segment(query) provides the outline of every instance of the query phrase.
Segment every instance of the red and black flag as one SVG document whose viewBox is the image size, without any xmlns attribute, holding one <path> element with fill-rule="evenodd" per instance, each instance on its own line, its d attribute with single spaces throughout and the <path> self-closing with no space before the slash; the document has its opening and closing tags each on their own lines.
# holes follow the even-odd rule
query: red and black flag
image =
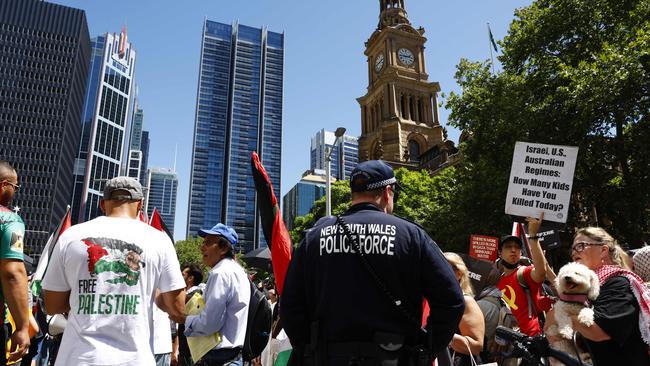
<svg viewBox="0 0 650 366">
<path fill-rule="evenodd" d="M 156 208 L 154 208 L 149 223 L 149 225 L 160 231 L 165 232 L 169 237 L 173 244 L 174 240 L 173 237 Z"/>
<path fill-rule="evenodd" d="M 279 205 L 269 177 L 259 158 L 257 153 L 253 151 L 251 161 L 252 172 L 257 193 L 259 211 L 264 234 L 270 250 L 273 269 L 275 277 L 278 295 L 282 295 L 283 284 L 291 257 L 291 253 L 292 245 L 289 233 L 281 216 Z"/>
</svg>

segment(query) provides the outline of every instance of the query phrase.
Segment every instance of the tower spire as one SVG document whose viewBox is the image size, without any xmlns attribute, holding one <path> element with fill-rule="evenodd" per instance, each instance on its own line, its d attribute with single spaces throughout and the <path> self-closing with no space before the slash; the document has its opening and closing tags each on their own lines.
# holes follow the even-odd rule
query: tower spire
<svg viewBox="0 0 650 366">
<path fill-rule="evenodd" d="M 410 23 L 407 17 L 407 13 L 405 9 L 405 0 L 380 0 L 380 19 L 378 28 L 380 29 L 389 26 L 395 26 L 401 24 L 410 24 Z"/>
</svg>

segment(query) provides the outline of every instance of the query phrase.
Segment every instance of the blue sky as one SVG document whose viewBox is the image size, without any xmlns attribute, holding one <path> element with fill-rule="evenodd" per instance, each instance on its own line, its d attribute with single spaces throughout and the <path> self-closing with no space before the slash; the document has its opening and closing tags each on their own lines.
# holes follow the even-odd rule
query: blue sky
<svg viewBox="0 0 650 366">
<path fill-rule="evenodd" d="M 151 145 L 149 167 L 173 167 L 175 148 L 178 144 L 177 169 L 179 184 L 175 230 L 175 239 L 183 239 L 185 235 L 190 167 L 202 25 L 203 18 L 228 23 L 237 20 L 242 24 L 258 27 L 265 25 L 271 30 L 285 33 L 285 64 L 282 167 L 282 196 L 286 193 L 309 167 L 309 139 L 321 128 L 333 130 L 340 126 L 346 127 L 350 135 L 360 134 L 360 111 L 356 98 L 365 94 L 368 80 L 364 44 L 375 29 L 378 21 L 379 0 L 318 1 L 314 0 L 191 0 L 181 1 L 159 0 L 53 0 L 52 2 L 86 10 L 91 37 L 107 32 L 118 32 L 125 23 L 128 27 L 128 36 L 137 51 L 136 76 L 139 87 L 139 102 L 145 113 L 144 126 L 150 131 Z M 461 57 L 473 60 L 484 60 L 490 57 L 486 22 L 490 23 L 494 37 L 498 40 L 503 38 L 517 8 L 529 5 L 531 0 L 458 0 L 452 1 L 406 0 L 406 7 L 411 23 L 426 30 L 426 65 L 431 81 L 439 81 L 443 92 L 460 91 L 452 78 Z M 450 139 L 458 141 L 459 132 L 449 128 Z M 448 112 L 443 107 L 440 121 L 446 123 Z"/>
</svg>

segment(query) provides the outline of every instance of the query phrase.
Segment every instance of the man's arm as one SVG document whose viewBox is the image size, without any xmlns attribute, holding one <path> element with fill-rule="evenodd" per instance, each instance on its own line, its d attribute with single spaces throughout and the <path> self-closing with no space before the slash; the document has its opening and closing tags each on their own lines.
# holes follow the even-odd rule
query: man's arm
<svg viewBox="0 0 650 366">
<path fill-rule="evenodd" d="M 222 273 L 217 274 L 211 273 L 204 292 L 205 306 L 200 315 L 194 316 L 183 316 L 178 323 L 184 322 L 185 326 L 184 334 L 187 336 L 204 336 L 213 334 L 221 330 L 225 322 L 226 304 L 230 301 L 229 294 L 231 290 L 231 283 L 226 279 L 226 275 Z"/>
<path fill-rule="evenodd" d="M 24 265 L 22 261 L 13 259 L 0 259 L 0 279 L 5 300 L 15 322 L 16 329 L 11 336 L 12 344 L 17 347 L 9 356 L 9 361 L 15 361 L 21 358 L 28 350 L 30 344 L 29 329 L 28 289 L 27 288 L 28 284 L 27 277 Z"/>
<path fill-rule="evenodd" d="M 309 324 L 308 315 L 306 307 L 306 291 L 305 282 L 304 263 L 306 252 L 306 243 L 304 239 L 294 251 L 285 279 L 283 293 L 280 299 L 280 315 L 285 331 L 289 337 L 291 342 L 294 347 L 301 347 L 309 343 Z"/>
<path fill-rule="evenodd" d="M 156 304 L 160 309 L 168 314 L 170 319 L 176 322 L 184 321 L 185 319 L 184 311 L 185 289 L 179 289 L 166 292 L 159 292 L 159 290 L 156 290 L 156 296 L 155 300 Z"/>
<path fill-rule="evenodd" d="M 536 238 L 540 227 L 544 217 L 544 213 L 542 211 L 539 219 L 529 217 L 527 218 L 528 226 L 529 241 L 532 259 L 534 267 L 531 273 L 531 278 L 537 283 L 542 283 L 546 276 L 547 266 L 547 262 L 538 239 Z"/>
<path fill-rule="evenodd" d="M 43 292 L 44 296 L 45 308 L 48 315 L 62 314 L 66 313 L 70 311 L 70 302 L 69 304 L 70 291 L 61 292 L 57 291 L 45 290 Z"/>
<path fill-rule="evenodd" d="M 28 290 L 28 284 L 26 270 L 23 262 L 19 260 L 0 259 L 0 278 L 5 299 L 16 325 L 16 329 L 27 330 L 29 325 Z"/>
</svg>

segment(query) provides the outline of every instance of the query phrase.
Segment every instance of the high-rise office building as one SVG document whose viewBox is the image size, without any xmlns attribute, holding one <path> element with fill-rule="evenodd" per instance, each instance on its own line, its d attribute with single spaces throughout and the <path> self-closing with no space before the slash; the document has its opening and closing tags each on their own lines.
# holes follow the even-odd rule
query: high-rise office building
<svg viewBox="0 0 650 366">
<path fill-rule="evenodd" d="M 260 235 L 261 229 L 257 212 L 257 204 L 250 162 L 252 151 L 257 151 L 270 177 L 275 192 L 280 192 L 284 34 L 238 24 L 228 25 L 205 19 L 203 30 L 190 185 L 188 212 L 188 235 L 195 235 L 201 227 L 210 227 L 219 221 L 236 228 L 241 245 L 238 249 L 247 251 L 266 244 Z"/>
<path fill-rule="evenodd" d="M 128 41 L 125 28 L 120 34 L 108 33 L 91 39 L 92 55 L 82 123 L 82 139 L 75 164 L 75 179 L 73 213 L 73 221 L 81 222 L 89 220 L 101 215 L 99 204 L 106 181 L 120 174 L 123 163 L 126 136 L 130 132 L 128 125 L 129 108 L 132 104 L 134 75 L 135 71 L 136 51 Z"/>
<path fill-rule="evenodd" d="M 324 170 L 317 169 L 306 171 L 303 175 L 301 179 L 283 198 L 283 210 L 282 212 L 284 221 L 288 229 L 291 230 L 294 228 L 294 221 L 296 217 L 303 216 L 309 213 L 313 207 L 315 202 L 325 195 L 326 185 L 326 176 Z"/>
<path fill-rule="evenodd" d="M 141 143 L 142 161 L 140 171 L 140 183 L 144 186 L 146 186 L 146 181 L 147 177 L 146 173 L 148 168 L 149 148 L 150 144 L 149 131 L 143 129 L 142 134 Z"/>
<path fill-rule="evenodd" d="M 127 170 L 127 175 L 141 181 L 142 179 L 142 173 L 143 153 L 141 149 L 142 143 L 142 130 L 144 119 L 144 113 L 142 109 L 135 107 L 132 119 L 132 127 L 131 132 L 129 154 Z"/>
<path fill-rule="evenodd" d="M 342 136 L 337 143 L 335 133 L 330 131 L 323 129 L 316 133 L 316 134 L 311 140 L 310 159 L 311 157 L 310 168 L 326 170 L 326 163 L 325 159 L 327 150 L 332 149 L 331 162 L 331 175 L 338 179 L 347 179 L 358 162 L 358 142 L 357 138 L 347 135 Z"/>
<path fill-rule="evenodd" d="M 172 169 L 158 168 L 152 168 L 147 170 L 147 175 L 145 209 L 150 218 L 155 207 L 172 235 L 173 236 L 174 231 L 178 181 L 176 173 Z"/>
<path fill-rule="evenodd" d="M 72 199 L 73 168 L 79 145 L 80 125 L 91 50 L 86 17 L 84 11 L 42 1 L 32 0 L 1 0 L 0 10 L 0 159 L 8 161 L 16 168 L 22 188 L 15 197 L 14 204 L 20 208 L 20 213 L 26 224 L 25 253 L 39 255 L 50 233 L 58 225 Z"/>
</svg>

